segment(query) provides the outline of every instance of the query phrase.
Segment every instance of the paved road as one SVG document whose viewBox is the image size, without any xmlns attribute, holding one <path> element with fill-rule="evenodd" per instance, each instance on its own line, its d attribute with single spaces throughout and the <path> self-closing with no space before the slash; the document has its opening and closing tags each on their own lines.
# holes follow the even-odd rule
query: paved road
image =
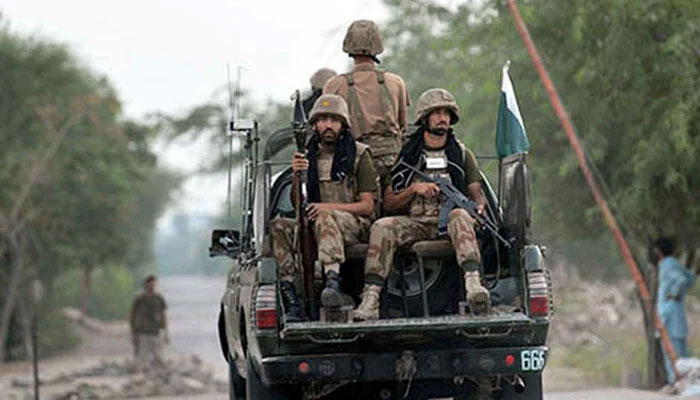
<svg viewBox="0 0 700 400">
<path fill-rule="evenodd" d="M 653 392 L 625 389 L 599 389 L 599 390 L 553 393 L 546 393 L 543 400 L 663 400 L 678 399 L 678 397 L 662 395 Z M 227 400 L 228 396 L 224 394 L 217 394 L 215 395 L 207 395 L 178 397 L 177 400 Z M 152 398 L 152 400 L 175 400 L 174 398 Z"/>
<path fill-rule="evenodd" d="M 162 277 L 159 281 L 159 288 L 168 303 L 168 314 L 171 336 L 171 350 L 181 354 L 196 354 L 206 362 L 216 368 L 216 376 L 227 377 L 227 366 L 221 355 L 216 329 L 220 300 L 224 290 L 226 282 L 225 277 L 193 276 L 178 276 L 176 277 Z"/>
<path fill-rule="evenodd" d="M 602 389 L 583 391 L 570 392 L 552 393 L 545 394 L 544 399 L 547 400 L 660 400 L 675 399 L 678 397 L 665 395 L 654 392 L 625 389 L 615 389 Z"/>
</svg>

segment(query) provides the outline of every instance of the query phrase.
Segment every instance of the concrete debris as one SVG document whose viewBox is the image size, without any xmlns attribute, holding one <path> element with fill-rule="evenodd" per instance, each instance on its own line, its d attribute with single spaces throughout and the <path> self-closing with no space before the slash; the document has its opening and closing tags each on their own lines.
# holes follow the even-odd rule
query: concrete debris
<svg viewBox="0 0 700 400">
<path fill-rule="evenodd" d="M 674 386 L 680 396 L 685 397 L 693 397 L 700 396 L 700 359 L 696 358 L 682 358 L 677 360 L 676 367 L 682 378 L 677 381 Z"/>
<path fill-rule="evenodd" d="M 43 388 L 59 388 L 59 390 L 43 390 L 51 395 L 45 398 L 60 400 L 105 399 L 143 398 L 141 397 L 192 395 L 208 393 L 224 392 L 228 390 L 227 382 L 215 378 L 213 372 L 196 356 L 167 359 L 165 367 L 140 372 L 133 360 L 117 361 L 103 361 L 96 365 L 77 371 L 67 372 L 39 381 Z M 12 389 L 23 389 L 29 392 L 33 386 L 31 379 L 16 378 L 11 381 Z"/>
</svg>

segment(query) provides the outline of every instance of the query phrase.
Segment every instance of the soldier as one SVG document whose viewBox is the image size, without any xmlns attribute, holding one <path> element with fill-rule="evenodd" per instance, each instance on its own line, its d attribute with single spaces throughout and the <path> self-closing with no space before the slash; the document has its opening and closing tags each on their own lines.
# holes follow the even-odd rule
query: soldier
<svg viewBox="0 0 700 400">
<path fill-rule="evenodd" d="M 307 98 L 302 101 L 302 106 L 304 110 L 306 115 L 308 115 L 316 100 L 321 96 L 323 88 L 328 80 L 329 80 L 338 74 L 334 70 L 327 68 L 322 68 L 313 73 L 310 79 L 311 89 L 311 94 Z"/>
<path fill-rule="evenodd" d="M 344 245 L 366 241 L 371 222 L 370 217 L 374 211 L 374 194 L 377 190 L 377 176 L 373 166 L 368 146 L 355 141 L 349 130 L 351 125 L 345 100 L 336 95 L 324 94 L 315 103 L 309 119 L 316 133 L 307 144 L 307 155 L 297 153 L 293 155 L 292 166 L 294 171 L 308 170 L 308 206 L 306 210 L 310 220 L 314 221 L 315 236 L 318 244 L 318 260 L 325 270 L 326 285 L 321 294 L 321 302 L 324 307 L 339 307 L 353 304 L 352 298 L 341 291 L 339 285 L 339 265 L 345 261 Z M 288 323 L 307 319 L 296 294 L 293 282 L 300 274 L 293 257 L 294 247 L 293 238 L 296 220 L 285 218 L 277 218 L 271 222 L 271 232 L 273 252 L 279 266 L 281 281 L 280 285 L 282 298 Z"/>
<path fill-rule="evenodd" d="M 167 306 L 162 296 L 155 291 L 156 285 L 156 277 L 150 274 L 144 281 L 144 292 L 135 298 L 131 307 L 130 320 L 131 339 L 134 347 L 137 366 L 139 370 L 146 371 L 153 367 L 161 367 L 165 365 L 162 353 L 163 343 L 169 341 L 167 322 L 165 311 Z M 161 329 L 163 334 L 161 338 Z"/>
<path fill-rule="evenodd" d="M 324 87 L 323 92 L 337 94 L 344 98 L 349 106 L 352 134 L 355 139 L 370 146 L 375 168 L 383 185 L 389 175 L 402 144 L 407 125 L 407 108 L 410 104 L 410 98 L 402 78 L 398 75 L 375 68 L 375 63 L 379 63 L 377 56 L 383 52 L 382 37 L 375 23 L 368 20 L 359 20 L 353 22 L 348 29 L 343 44 L 343 51 L 353 58 L 354 64 L 353 71 L 332 78 Z"/>
<path fill-rule="evenodd" d="M 390 211 L 402 211 L 407 214 L 379 219 L 371 229 L 365 269 L 365 285 L 360 306 L 354 311 L 354 318 L 358 320 L 378 319 L 379 315 L 379 297 L 383 285 L 392 268 L 396 249 L 418 241 L 438 238 L 438 216 L 442 201 L 439 195 L 439 188 L 436 184 L 423 182 L 405 166 L 397 164 L 392 171 L 391 183 L 384 191 L 385 208 Z M 484 212 L 485 200 L 481 192 L 479 169 L 475 156 L 454 135 L 451 126 L 459 121 L 459 109 L 453 96 L 445 89 L 430 89 L 423 93 L 418 100 L 415 112 L 415 123 L 420 128 L 402 148 L 399 159 L 429 175 L 446 177 L 461 191 L 477 203 L 479 213 Z M 489 304 L 489 292 L 481 285 L 479 272 L 480 258 L 479 248 L 474 229 L 475 220 L 464 209 L 454 209 L 449 213 L 447 231 L 455 250 L 457 260 L 464 273 L 467 300 L 472 311 L 487 309 Z"/>
</svg>

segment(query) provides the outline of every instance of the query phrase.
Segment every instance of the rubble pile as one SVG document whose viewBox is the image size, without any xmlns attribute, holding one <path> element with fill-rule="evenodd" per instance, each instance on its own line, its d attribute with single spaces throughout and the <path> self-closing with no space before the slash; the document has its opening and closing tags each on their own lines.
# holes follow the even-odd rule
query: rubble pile
<svg viewBox="0 0 700 400">
<path fill-rule="evenodd" d="M 679 395 L 684 397 L 689 396 L 700 396 L 700 359 L 696 358 L 681 358 L 676 363 L 676 367 L 681 377 L 674 385 Z"/>
<path fill-rule="evenodd" d="M 164 366 L 143 372 L 139 371 L 132 360 L 118 361 L 103 361 L 96 365 L 82 370 L 64 373 L 40 381 L 42 390 L 52 394 L 46 398 L 59 400 L 137 398 L 156 396 L 167 396 L 190 395 L 219 392 L 226 392 L 228 387 L 226 382 L 215 378 L 212 371 L 204 365 L 196 355 L 188 357 L 183 357 L 167 360 Z M 12 388 L 30 390 L 33 382 L 16 378 L 12 382 Z"/>
</svg>

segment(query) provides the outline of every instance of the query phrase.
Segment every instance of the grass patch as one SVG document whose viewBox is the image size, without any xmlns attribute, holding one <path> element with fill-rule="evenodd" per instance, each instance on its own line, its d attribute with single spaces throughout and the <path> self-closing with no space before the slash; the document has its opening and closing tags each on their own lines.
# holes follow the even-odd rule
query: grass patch
<svg viewBox="0 0 700 400">
<path fill-rule="evenodd" d="M 633 369 L 638 369 L 646 377 L 646 357 L 647 353 L 646 342 L 643 337 L 631 337 L 624 335 L 619 335 L 609 338 L 604 346 L 581 346 L 569 350 L 562 355 L 559 361 L 560 365 L 573 366 L 583 371 L 585 378 L 591 383 L 609 386 L 619 386 L 622 381 L 622 374 Z"/>
</svg>

